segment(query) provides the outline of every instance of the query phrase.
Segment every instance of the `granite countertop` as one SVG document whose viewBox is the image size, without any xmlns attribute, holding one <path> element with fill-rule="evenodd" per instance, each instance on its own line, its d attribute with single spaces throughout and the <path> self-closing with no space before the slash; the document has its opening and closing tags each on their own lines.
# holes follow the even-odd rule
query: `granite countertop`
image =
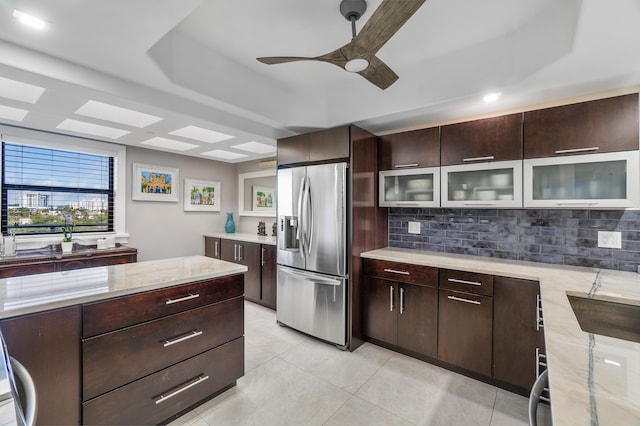
<svg viewBox="0 0 640 426">
<path fill-rule="evenodd" d="M 566 296 L 566 291 L 590 293 L 603 298 L 624 299 L 633 302 L 640 300 L 640 274 L 610 270 L 563 266 L 450 254 L 444 254 L 393 248 L 386 248 L 363 253 L 360 257 L 401 262 L 532 280 L 539 280 L 543 307 L 545 340 L 552 402 L 551 406 L 553 422 L 558 425 L 640 425 L 640 343 L 587 333 L 581 330 Z"/>
<path fill-rule="evenodd" d="M 175 258 L 81 269 L 0 279 L 0 319 L 95 301 L 202 280 L 243 273 L 248 270 L 246 266 L 202 256 L 188 256 Z"/>
<path fill-rule="evenodd" d="M 210 237 L 228 239 L 256 243 L 272 245 L 277 245 L 277 237 L 273 236 L 260 236 L 256 234 L 246 233 L 229 233 L 221 232 L 219 233 L 207 233 L 203 235 L 206 237 Z"/>
</svg>

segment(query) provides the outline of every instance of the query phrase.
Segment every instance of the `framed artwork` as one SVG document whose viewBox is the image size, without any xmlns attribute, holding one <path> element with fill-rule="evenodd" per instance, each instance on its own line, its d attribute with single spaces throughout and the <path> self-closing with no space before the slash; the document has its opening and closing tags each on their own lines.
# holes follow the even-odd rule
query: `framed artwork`
<svg viewBox="0 0 640 426">
<path fill-rule="evenodd" d="M 133 163 L 132 186 L 132 199 L 146 201 L 179 202 L 179 172 L 178 168 L 174 168 L 136 163 Z"/>
<path fill-rule="evenodd" d="M 221 182 L 190 179 L 185 178 L 184 191 L 184 211 L 220 211 L 221 197 Z"/>
<path fill-rule="evenodd" d="M 274 201 L 275 197 L 273 188 L 264 187 L 260 186 L 252 186 L 252 211 L 258 211 L 267 212 L 274 211 Z"/>
</svg>

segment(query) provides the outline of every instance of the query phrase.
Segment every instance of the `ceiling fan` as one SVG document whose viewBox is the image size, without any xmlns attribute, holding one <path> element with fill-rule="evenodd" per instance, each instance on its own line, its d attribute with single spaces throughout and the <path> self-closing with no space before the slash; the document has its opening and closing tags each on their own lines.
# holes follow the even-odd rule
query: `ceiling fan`
<svg viewBox="0 0 640 426">
<path fill-rule="evenodd" d="M 371 16 L 360 32 L 356 35 L 355 23 L 366 10 L 366 0 L 342 0 L 340 4 L 340 12 L 352 25 L 352 40 L 343 46 L 329 53 L 314 57 L 261 57 L 256 60 L 269 65 L 291 62 L 310 60 L 331 63 L 348 71 L 358 73 L 366 79 L 383 90 L 392 85 L 398 78 L 397 74 L 375 55 L 382 47 L 404 24 L 420 7 L 427 0 L 384 0 Z"/>
</svg>

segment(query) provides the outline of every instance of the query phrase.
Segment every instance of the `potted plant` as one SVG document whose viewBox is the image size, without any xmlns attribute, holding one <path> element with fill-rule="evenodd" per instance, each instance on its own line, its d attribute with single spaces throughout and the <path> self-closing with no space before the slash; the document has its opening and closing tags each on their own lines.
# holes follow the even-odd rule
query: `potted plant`
<svg viewBox="0 0 640 426">
<path fill-rule="evenodd" d="M 62 252 L 65 253 L 71 253 L 73 248 L 72 235 L 74 227 L 72 215 L 67 213 L 68 214 L 63 214 L 64 226 L 63 224 L 62 229 L 64 236 L 61 244 Z"/>
</svg>

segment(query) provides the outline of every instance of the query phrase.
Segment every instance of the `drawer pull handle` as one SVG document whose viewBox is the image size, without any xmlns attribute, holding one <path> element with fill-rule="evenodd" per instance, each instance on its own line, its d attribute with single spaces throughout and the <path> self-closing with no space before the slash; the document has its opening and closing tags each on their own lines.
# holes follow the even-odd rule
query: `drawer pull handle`
<svg viewBox="0 0 640 426">
<path fill-rule="evenodd" d="M 393 286 L 390 286 L 390 311 L 393 312 L 394 306 L 393 298 L 394 288 Z"/>
<path fill-rule="evenodd" d="M 155 398 L 155 405 L 159 404 L 177 395 L 188 389 L 201 383 L 209 379 L 209 376 L 205 375 L 201 375 L 193 379 L 178 387 L 166 394 L 161 394 Z"/>
<path fill-rule="evenodd" d="M 408 168 L 417 167 L 420 165 L 417 163 L 414 163 L 410 164 L 402 164 L 394 165 L 394 168 Z"/>
<path fill-rule="evenodd" d="M 388 269 L 384 269 L 384 272 L 392 273 L 396 274 L 405 275 L 410 275 L 410 273 L 406 271 L 402 271 L 386 268 Z"/>
<path fill-rule="evenodd" d="M 451 282 L 457 283 L 470 285 L 481 286 L 482 284 L 481 282 L 471 281 L 464 280 L 452 278 L 448 278 L 448 281 Z"/>
<path fill-rule="evenodd" d="M 557 150 L 556 149 L 555 154 L 562 154 L 573 153 L 586 152 L 595 151 L 599 150 L 599 147 L 595 147 L 582 148 L 572 149 Z"/>
<path fill-rule="evenodd" d="M 478 305 L 482 304 L 481 303 L 480 301 L 472 300 L 449 295 L 448 298 L 449 299 L 451 300 L 463 302 Z"/>
<path fill-rule="evenodd" d="M 483 161 L 493 160 L 496 157 L 492 156 L 483 156 L 485 157 L 481 157 L 465 158 L 464 157 L 463 162 Z"/>
<path fill-rule="evenodd" d="M 193 330 L 188 333 L 182 336 L 173 339 L 165 340 L 163 347 L 168 347 L 173 345 L 190 339 L 199 336 L 203 334 L 203 331 Z"/>
<path fill-rule="evenodd" d="M 200 297 L 198 293 L 194 294 L 190 294 L 186 296 L 175 299 L 169 299 L 165 301 L 166 305 L 170 305 L 172 304 L 181 302 L 186 301 Z"/>
</svg>

